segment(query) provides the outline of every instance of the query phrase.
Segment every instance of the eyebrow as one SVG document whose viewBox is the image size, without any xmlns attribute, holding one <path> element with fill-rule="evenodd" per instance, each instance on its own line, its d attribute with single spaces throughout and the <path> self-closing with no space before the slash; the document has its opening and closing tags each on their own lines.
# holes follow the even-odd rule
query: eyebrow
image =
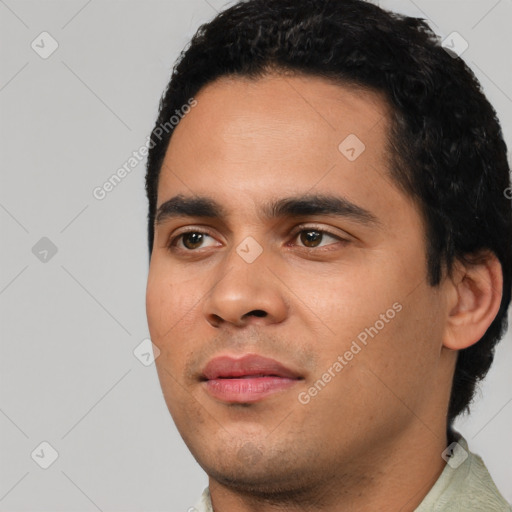
<svg viewBox="0 0 512 512">
<path fill-rule="evenodd" d="M 268 202 L 262 206 L 263 217 L 267 219 L 313 215 L 321 215 L 343 217 L 367 226 L 381 224 L 376 216 L 368 210 L 361 207 L 341 196 L 314 194 L 288 197 Z M 180 194 L 164 202 L 157 210 L 155 216 L 155 225 L 159 225 L 165 221 L 177 217 L 193 217 L 219 219 L 228 217 L 226 209 L 219 203 L 210 197 L 202 196 L 195 196 L 187 197 Z"/>
</svg>

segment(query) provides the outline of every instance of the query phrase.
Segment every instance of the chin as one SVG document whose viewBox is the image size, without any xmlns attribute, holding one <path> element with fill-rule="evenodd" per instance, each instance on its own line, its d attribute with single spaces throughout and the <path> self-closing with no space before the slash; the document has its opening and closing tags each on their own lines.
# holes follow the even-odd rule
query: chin
<svg viewBox="0 0 512 512">
<path fill-rule="evenodd" d="M 266 445 L 262 444 L 258 445 L 251 440 L 241 441 L 235 444 L 232 437 L 230 443 L 217 438 L 217 446 L 193 446 L 187 443 L 189 449 L 203 470 L 216 482 L 231 489 L 247 494 L 264 498 L 284 498 L 301 494 L 305 489 L 314 488 L 316 482 L 321 476 L 313 467 L 311 461 L 318 457 L 317 449 L 309 449 L 316 455 L 305 453 L 309 450 L 302 443 L 301 453 L 288 442 L 280 448 L 269 446 L 269 438 Z"/>
<path fill-rule="evenodd" d="M 288 501 L 292 496 L 296 498 L 306 492 L 306 490 L 314 487 L 313 483 L 308 481 L 308 472 L 306 468 L 300 471 L 291 468 L 275 467 L 275 462 L 262 459 L 260 464 L 253 466 L 235 463 L 229 467 L 202 466 L 206 473 L 217 483 L 241 493 L 262 499 L 281 501 Z"/>
</svg>

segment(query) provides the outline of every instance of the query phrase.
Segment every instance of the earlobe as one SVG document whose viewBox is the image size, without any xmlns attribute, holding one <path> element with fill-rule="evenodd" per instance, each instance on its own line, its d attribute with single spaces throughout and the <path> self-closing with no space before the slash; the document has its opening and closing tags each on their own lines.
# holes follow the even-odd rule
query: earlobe
<svg viewBox="0 0 512 512">
<path fill-rule="evenodd" d="M 503 278 L 501 264 L 494 253 L 487 251 L 473 258 L 471 263 L 457 263 L 453 278 L 450 278 L 450 299 L 447 304 L 448 309 L 447 324 L 443 343 L 444 347 L 454 350 L 464 349 L 478 342 L 483 336 L 495 318 L 499 310 L 501 302 L 503 285 Z"/>
</svg>

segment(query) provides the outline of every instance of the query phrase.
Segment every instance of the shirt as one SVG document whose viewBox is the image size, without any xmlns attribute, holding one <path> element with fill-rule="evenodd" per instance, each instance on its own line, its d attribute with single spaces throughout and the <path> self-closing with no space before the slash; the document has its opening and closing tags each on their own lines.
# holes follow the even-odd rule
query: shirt
<svg viewBox="0 0 512 512">
<path fill-rule="evenodd" d="M 444 456 L 448 462 L 443 471 L 434 485 L 414 512 L 465 512 L 469 511 L 488 512 L 512 512 L 512 507 L 502 496 L 493 481 L 485 465 L 479 456 L 469 451 L 466 440 L 461 435 L 457 441 L 451 444 L 452 449 Z M 195 507 L 190 512 L 214 512 L 212 506 L 209 490 L 207 486 Z"/>
</svg>

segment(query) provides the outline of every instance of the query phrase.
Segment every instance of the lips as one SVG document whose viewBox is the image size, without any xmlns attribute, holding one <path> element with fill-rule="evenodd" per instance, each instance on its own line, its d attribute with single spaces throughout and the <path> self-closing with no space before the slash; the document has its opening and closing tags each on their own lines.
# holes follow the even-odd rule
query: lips
<svg viewBox="0 0 512 512">
<path fill-rule="evenodd" d="M 248 403 L 257 401 L 277 392 L 290 388 L 303 378 L 295 371 L 286 367 L 282 364 L 275 360 L 254 354 L 249 354 L 239 358 L 228 356 L 222 356 L 212 359 L 204 368 L 200 378 L 208 393 L 215 398 L 225 402 L 234 403 Z"/>
<path fill-rule="evenodd" d="M 211 380 L 221 378 L 236 378 L 264 376 L 271 376 L 295 379 L 300 377 L 297 373 L 286 367 L 280 363 L 272 359 L 257 355 L 250 354 L 239 358 L 235 358 L 228 356 L 217 357 L 211 360 L 205 367 L 201 376 L 207 380 Z"/>
</svg>

